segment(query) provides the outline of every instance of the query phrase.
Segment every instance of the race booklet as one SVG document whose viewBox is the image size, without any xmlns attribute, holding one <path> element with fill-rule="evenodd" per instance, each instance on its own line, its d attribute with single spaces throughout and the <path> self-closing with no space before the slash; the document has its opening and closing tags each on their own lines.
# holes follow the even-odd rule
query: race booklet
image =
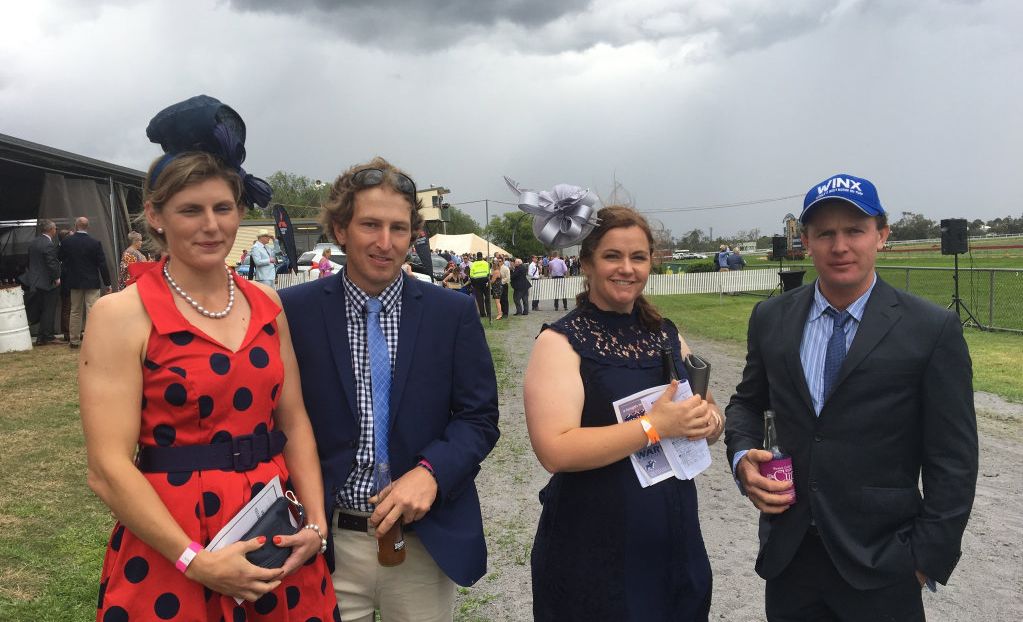
<svg viewBox="0 0 1023 622">
<path fill-rule="evenodd" d="M 692 479 L 711 465 L 711 457 L 708 445 L 705 439 L 693 441 L 684 438 L 662 438 L 661 442 L 642 449 L 632 455 L 630 459 L 641 487 L 647 487 L 673 477 L 684 480 Z M 650 411 L 654 403 L 670 385 L 665 384 L 644 390 L 613 402 L 613 409 L 619 422 L 629 421 Z M 687 399 L 693 395 L 688 381 L 684 380 L 679 382 L 673 401 L 677 402 Z"/>
</svg>

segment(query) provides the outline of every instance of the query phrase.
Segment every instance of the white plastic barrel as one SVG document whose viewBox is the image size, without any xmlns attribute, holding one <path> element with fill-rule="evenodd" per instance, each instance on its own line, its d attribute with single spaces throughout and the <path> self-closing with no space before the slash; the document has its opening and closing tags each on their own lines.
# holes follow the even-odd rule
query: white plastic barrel
<svg viewBox="0 0 1023 622">
<path fill-rule="evenodd" d="M 31 350 L 32 344 L 24 303 L 23 290 L 19 287 L 0 289 L 0 353 Z"/>
</svg>

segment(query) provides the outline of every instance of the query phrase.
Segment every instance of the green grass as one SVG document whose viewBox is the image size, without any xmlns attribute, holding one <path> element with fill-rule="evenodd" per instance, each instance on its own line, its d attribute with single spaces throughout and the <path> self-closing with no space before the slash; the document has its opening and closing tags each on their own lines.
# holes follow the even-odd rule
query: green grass
<svg viewBox="0 0 1023 622">
<path fill-rule="evenodd" d="M 741 345 L 745 345 L 748 320 L 754 304 L 763 299 L 752 296 L 722 296 L 707 294 L 682 296 L 655 296 L 650 298 L 665 316 L 673 320 L 679 327 L 684 337 L 690 335 L 708 339 L 731 342 Z M 1023 335 L 1011 333 L 983 332 L 972 328 L 966 328 L 965 335 L 973 363 L 975 389 L 990 392 L 1012 401 L 1023 403 L 1023 374 L 1019 373 L 1020 350 L 1023 346 Z"/>
<path fill-rule="evenodd" d="M 56 346 L 25 352 L 0 355 L 0 394 L 4 395 L 5 406 L 0 418 L 0 491 L 0 621 L 84 620 L 94 618 L 103 552 L 114 519 L 85 484 L 85 454 L 77 407 L 76 357 L 73 352 Z"/>
</svg>

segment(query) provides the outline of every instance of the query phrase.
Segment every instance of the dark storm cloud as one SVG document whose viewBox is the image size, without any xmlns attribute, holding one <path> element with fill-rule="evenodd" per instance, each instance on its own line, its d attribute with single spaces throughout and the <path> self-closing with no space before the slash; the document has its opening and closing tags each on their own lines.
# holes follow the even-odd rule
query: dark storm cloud
<svg viewBox="0 0 1023 622">
<path fill-rule="evenodd" d="M 273 0 L 232 0 L 229 4 L 243 10 L 264 11 L 283 13 L 318 13 L 335 14 L 340 16 L 373 13 L 384 15 L 405 15 L 405 21 L 414 23 L 418 21 L 441 25 L 471 24 L 476 25 L 491 25 L 502 20 L 529 27 L 544 24 L 565 14 L 583 9 L 590 4 L 590 0 L 503 0 L 491 1 L 469 0 L 448 0 L 424 2 L 420 0 L 392 0 L 385 2 L 377 0 L 299 0 L 284 2 Z"/>
<path fill-rule="evenodd" d="M 345 38 L 358 43 L 393 49 L 440 49 L 449 47 L 474 34 L 485 32 L 496 24 L 503 23 L 527 30 L 543 26 L 566 15 L 585 10 L 592 0 L 506 0 L 490 1 L 468 0 L 441 0 L 426 2 L 415 0 L 393 0 L 386 2 L 370 0 L 299 0 L 291 2 L 280 2 L 272 0 L 230 0 L 229 5 L 241 11 L 301 16 L 332 29 Z"/>
<path fill-rule="evenodd" d="M 623 3 L 604 0 L 439 0 L 427 2 L 416 0 L 394 0 L 387 2 L 368 0 L 298 0 L 290 3 L 271 0 L 228 0 L 231 7 L 242 12 L 295 16 L 315 24 L 334 35 L 359 44 L 387 50 L 410 51 L 448 49 L 473 38 L 494 48 L 541 54 L 555 54 L 566 51 L 584 51 L 600 45 L 620 47 L 636 43 L 673 42 L 692 46 L 691 59 L 711 59 L 762 48 L 797 37 L 824 25 L 844 4 L 839 0 L 797 0 L 781 3 L 770 0 L 741 0 L 733 2 L 638 0 Z M 872 12 L 872 0 L 863 0 L 857 10 Z"/>
</svg>

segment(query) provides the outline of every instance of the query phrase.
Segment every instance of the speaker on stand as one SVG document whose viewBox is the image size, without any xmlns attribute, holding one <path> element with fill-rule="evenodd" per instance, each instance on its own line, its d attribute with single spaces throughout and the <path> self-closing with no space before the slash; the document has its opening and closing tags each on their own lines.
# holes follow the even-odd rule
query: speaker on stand
<svg viewBox="0 0 1023 622">
<path fill-rule="evenodd" d="M 783 274 L 783 261 L 788 251 L 788 244 L 786 236 L 776 235 L 772 237 L 772 259 L 778 261 L 779 267 L 778 272 L 779 278 L 779 282 L 770 293 L 768 299 L 777 293 L 783 293 L 785 290 Z"/>
<path fill-rule="evenodd" d="M 956 218 L 940 220 L 941 244 L 941 255 L 954 255 L 954 270 L 953 274 L 954 290 L 951 303 L 947 306 L 948 310 L 953 308 L 964 326 L 971 322 L 982 331 L 986 328 L 981 324 L 960 297 L 959 292 L 959 277 L 958 254 L 969 252 L 967 219 Z M 964 310 L 966 314 L 966 320 L 962 315 Z"/>
</svg>

